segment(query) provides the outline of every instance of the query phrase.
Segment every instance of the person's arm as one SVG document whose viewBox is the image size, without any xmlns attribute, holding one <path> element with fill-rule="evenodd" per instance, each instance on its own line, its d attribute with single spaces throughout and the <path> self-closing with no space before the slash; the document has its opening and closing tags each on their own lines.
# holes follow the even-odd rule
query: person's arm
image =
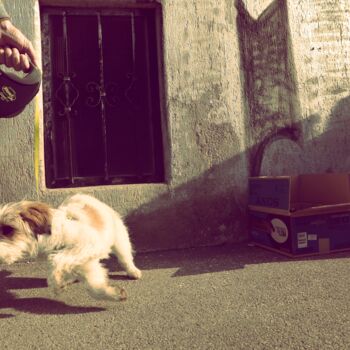
<svg viewBox="0 0 350 350">
<path fill-rule="evenodd" d="M 37 66 L 36 55 L 32 44 L 20 30 L 13 25 L 7 12 L 1 0 L 0 1 L 0 64 L 4 64 L 8 67 L 11 67 L 17 70 L 27 71 L 30 67 L 29 61 L 28 56 L 32 62 Z"/>
<path fill-rule="evenodd" d="M 3 4 L 2 5 L 2 1 L 0 1 L 0 20 L 4 19 L 8 19 L 10 18 Z"/>
</svg>

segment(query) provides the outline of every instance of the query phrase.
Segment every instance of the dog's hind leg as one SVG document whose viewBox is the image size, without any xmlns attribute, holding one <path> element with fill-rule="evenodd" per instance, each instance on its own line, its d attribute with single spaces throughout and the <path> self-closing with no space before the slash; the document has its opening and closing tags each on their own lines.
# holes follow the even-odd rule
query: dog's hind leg
<svg viewBox="0 0 350 350">
<path fill-rule="evenodd" d="M 127 273 L 128 276 L 134 279 L 138 279 L 142 277 L 142 272 L 136 267 L 134 263 L 133 258 L 132 248 L 130 243 L 128 239 L 127 243 L 125 240 L 120 242 L 120 241 L 115 243 L 112 247 L 112 251 L 117 257 L 119 262 L 122 267 Z"/>
<path fill-rule="evenodd" d="M 115 254 L 122 268 L 126 271 L 128 276 L 132 278 L 137 279 L 141 278 L 142 272 L 135 266 L 134 262 L 132 245 L 129 238 L 128 230 L 121 219 L 116 215 L 115 226 L 115 232 L 114 241 L 111 247 L 113 254 Z"/>
<path fill-rule="evenodd" d="M 141 278 L 142 274 L 140 270 L 135 266 L 134 261 L 133 251 L 129 236 L 128 230 L 123 221 L 116 212 L 115 214 L 114 227 L 114 231 L 115 231 L 113 244 L 111 245 L 112 253 L 117 257 L 121 267 L 125 270 L 129 277 L 136 279 Z"/>
<path fill-rule="evenodd" d="M 126 292 L 122 289 L 119 291 L 113 287 L 108 284 L 108 277 L 106 269 L 103 268 L 98 260 L 92 260 L 76 269 L 79 275 L 81 280 L 84 281 L 88 289 L 90 295 L 91 295 L 95 298 L 99 299 L 116 300 L 120 300 L 124 299 L 123 293 Z"/>
</svg>

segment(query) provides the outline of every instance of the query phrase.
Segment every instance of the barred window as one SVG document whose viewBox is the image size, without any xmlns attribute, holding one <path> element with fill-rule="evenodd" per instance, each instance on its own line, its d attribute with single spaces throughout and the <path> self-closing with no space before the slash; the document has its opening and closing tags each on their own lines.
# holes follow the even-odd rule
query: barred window
<svg viewBox="0 0 350 350">
<path fill-rule="evenodd" d="M 42 6 L 41 10 L 43 61 L 44 123 L 44 139 L 46 184 L 48 188 L 89 186 L 114 184 L 164 182 L 163 151 L 161 117 L 161 70 L 159 8 L 74 8 L 46 7 Z"/>
</svg>

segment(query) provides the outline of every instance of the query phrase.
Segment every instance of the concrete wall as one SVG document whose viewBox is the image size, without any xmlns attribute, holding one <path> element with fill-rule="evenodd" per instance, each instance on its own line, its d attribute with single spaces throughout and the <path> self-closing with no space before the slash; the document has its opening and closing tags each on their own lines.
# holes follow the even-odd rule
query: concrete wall
<svg viewBox="0 0 350 350">
<path fill-rule="evenodd" d="M 250 160 L 251 173 L 258 175 L 294 174 L 304 172 L 330 172 L 349 171 L 350 164 L 349 153 L 349 72 L 349 18 L 350 2 L 335 0 L 328 1 L 304 0 L 296 2 L 291 0 L 253 1 L 237 1 L 242 25 L 238 26 L 241 38 L 242 63 L 246 62 L 245 71 L 246 93 L 250 109 L 248 119 L 251 123 L 251 127 L 247 134 L 250 140 L 251 151 Z M 276 63 L 276 54 L 279 58 Z"/>
<path fill-rule="evenodd" d="M 270 1 L 246 0 L 200 0 L 196 1 L 176 0 L 162 0 L 163 16 L 166 112 L 164 117 L 165 144 L 167 156 L 168 182 L 163 184 L 131 185 L 85 188 L 79 190 L 96 195 L 126 216 L 136 248 L 140 250 L 161 249 L 236 241 L 246 238 L 246 211 L 247 179 L 249 175 L 348 170 L 348 150 L 349 78 L 349 21 L 346 14 L 350 9 L 349 1 L 283 0 Z M 42 102 L 40 94 L 36 107 L 34 102 L 18 118 L 0 121 L 0 162 L 1 178 L 0 201 L 5 202 L 24 198 L 45 200 L 55 205 L 75 190 L 47 190 L 44 185 L 42 136 L 40 152 L 40 184 L 37 192 L 34 168 L 34 113 L 38 112 L 42 123 Z M 34 42 L 40 54 L 40 28 L 37 0 L 13 0 L 5 3 L 15 22 Z M 80 3 L 98 3 L 104 0 L 86 1 Z"/>
</svg>

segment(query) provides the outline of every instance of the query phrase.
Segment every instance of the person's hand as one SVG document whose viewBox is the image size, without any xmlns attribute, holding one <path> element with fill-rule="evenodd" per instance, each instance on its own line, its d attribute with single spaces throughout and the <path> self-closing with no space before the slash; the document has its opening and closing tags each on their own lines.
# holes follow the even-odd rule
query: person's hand
<svg viewBox="0 0 350 350">
<path fill-rule="evenodd" d="M 31 42 L 27 39 L 23 33 L 12 24 L 10 20 L 7 19 L 0 22 L 0 64 L 4 64 L 8 67 L 14 68 L 15 70 L 20 71 L 26 71 L 30 69 L 29 57 L 33 64 L 37 65 L 35 52 Z"/>
</svg>

